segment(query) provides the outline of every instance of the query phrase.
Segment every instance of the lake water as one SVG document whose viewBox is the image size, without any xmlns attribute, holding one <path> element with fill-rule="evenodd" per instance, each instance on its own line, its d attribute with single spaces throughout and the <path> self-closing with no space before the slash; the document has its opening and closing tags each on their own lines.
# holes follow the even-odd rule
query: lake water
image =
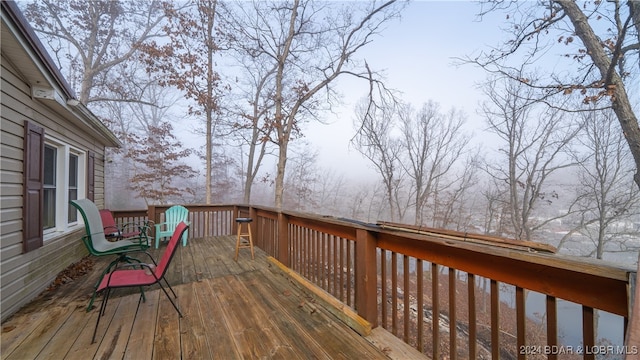
<svg viewBox="0 0 640 360">
<path fill-rule="evenodd" d="M 559 342 L 563 345 L 576 347 L 582 345 L 582 306 L 578 304 L 562 300 L 557 300 L 557 315 Z M 620 316 L 602 311 L 597 311 L 597 339 L 607 339 L 614 346 L 623 344 L 624 335 L 623 330 L 624 319 Z M 529 292 L 525 306 L 526 310 L 527 316 L 533 319 L 539 319 L 541 314 L 546 314 L 545 295 L 534 292 Z"/>
</svg>

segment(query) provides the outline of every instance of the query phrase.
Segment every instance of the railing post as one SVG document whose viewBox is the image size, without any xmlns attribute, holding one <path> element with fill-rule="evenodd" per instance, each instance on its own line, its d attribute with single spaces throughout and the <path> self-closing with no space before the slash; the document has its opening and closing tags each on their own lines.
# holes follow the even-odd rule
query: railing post
<svg viewBox="0 0 640 360">
<path fill-rule="evenodd" d="M 251 229 L 251 233 L 253 234 L 253 238 L 254 244 L 255 245 L 258 238 L 262 240 L 262 235 L 258 236 L 257 230 L 258 226 L 257 212 L 255 208 L 250 206 L 249 209 L 249 217 L 253 219 L 253 220 L 249 225 Z"/>
<path fill-rule="evenodd" d="M 152 238 L 155 238 L 155 227 L 154 225 L 159 222 L 156 218 L 156 209 L 155 205 L 149 205 L 148 208 L 147 213 L 147 217 L 150 222 L 151 220 L 150 233 Z"/>
<path fill-rule="evenodd" d="M 278 212 L 278 230 L 277 234 L 278 250 L 278 261 L 287 267 L 290 267 L 289 250 L 288 224 L 288 217 L 284 214 L 282 212 Z"/>
<path fill-rule="evenodd" d="M 235 221 L 235 219 L 239 217 L 239 207 L 236 205 L 234 205 L 233 208 L 233 212 L 231 222 L 231 234 L 235 236 L 236 234 L 237 236 L 237 225 Z"/>
<path fill-rule="evenodd" d="M 356 274 L 356 307 L 358 314 L 369 322 L 373 328 L 377 327 L 377 297 L 376 288 L 377 284 L 376 239 L 373 233 L 364 229 L 356 229 L 356 252 L 355 256 Z"/>
</svg>

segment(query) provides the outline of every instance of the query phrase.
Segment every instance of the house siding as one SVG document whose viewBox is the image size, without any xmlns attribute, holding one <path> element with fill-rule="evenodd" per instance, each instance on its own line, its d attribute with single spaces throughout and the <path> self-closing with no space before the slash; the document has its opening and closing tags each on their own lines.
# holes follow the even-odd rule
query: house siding
<svg viewBox="0 0 640 360">
<path fill-rule="evenodd" d="M 2 185 L 0 193 L 0 288 L 1 300 L 0 305 L 1 321 L 5 320 L 49 286 L 59 272 L 88 254 L 81 240 L 85 228 L 80 224 L 63 234 L 45 238 L 43 246 L 27 253 L 23 253 L 23 235 L 22 222 L 23 192 L 24 128 L 26 121 L 32 122 L 44 128 L 46 136 L 52 136 L 84 151 L 95 152 L 95 201 L 99 208 L 104 207 L 104 144 L 99 141 L 90 133 L 77 127 L 62 115 L 57 113 L 40 101 L 31 98 L 29 85 L 22 80 L 19 72 L 11 66 L 9 61 L 2 56 L 1 62 L 0 111 L 0 176 Z"/>
</svg>

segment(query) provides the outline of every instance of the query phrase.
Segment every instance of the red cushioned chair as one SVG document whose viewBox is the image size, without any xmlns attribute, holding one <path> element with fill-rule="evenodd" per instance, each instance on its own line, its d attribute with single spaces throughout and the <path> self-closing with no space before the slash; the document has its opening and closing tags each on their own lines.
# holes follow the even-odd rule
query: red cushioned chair
<svg viewBox="0 0 640 360">
<path fill-rule="evenodd" d="M 162 284 L 162 279 L 176 298 L 177 296 L 164 276 L 177 248 L 178 243 L 189 226 L 182 221 L 176 228 L 167 246 L 158 263 L 153 258 L 148 252 L 143 252 L 151 258 L 152 264 L 139 263 L 129 264 L 121 264 L 114 270 L 103 277 L 96 291 L 99 292 L 104 291 L 104 298 L 97 319 L 91 343 L 95 343 L 95 337 L 100 320 L 104 314 L 109 296 L 112 289 L 128 287 L 140 287 L 158 284 L 170 301 L 180 316 L 182 315 L 178 307 Z M 143 299 L 141 294 L 141 300 Z"/>
</svg>

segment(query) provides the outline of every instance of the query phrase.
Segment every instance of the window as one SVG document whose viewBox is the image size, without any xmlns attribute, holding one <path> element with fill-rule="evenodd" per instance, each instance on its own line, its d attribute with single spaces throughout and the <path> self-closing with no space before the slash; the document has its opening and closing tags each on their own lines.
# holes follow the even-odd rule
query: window
<svg viewBox="0 0 640 360">
<path fill-rule="evenodd" d="M 70 226 L 77 224 L 78 214 L 76 209 L 68 202 L 78 199 L 79 194 L 84 194 L 86 186 L 86 166 L 81 165 L 86 163 L 86 154 L 60 141 L 45 137 L 43 195 L 43 227 L 45 239 L 65 230 Z"/>
<path fill-rule="evenodd" d="M 75 200 L 79 199 L 78 198 L 78 155 L 70 154 L 69 157 L 69 171 L 68 194 L 68 201 Z M 78 212 L 73 206 L 68 206 L 68 223 L 75 223 L 77 220 L 77 216 Z"/>
<path fill-rule="evenodd" d="M 56 177 L 57 163 L 57 149 L 49 145 L 45 145 L 44 162 L 44 171 L 43 194 L 44 207 L 43 212 L 43 229 L 50 229 L 55 227 L 56 194 Z"/>
<path fill-rule="evenodd" d="M 78 225 L 78 214 L 68 202 L 86 194 L 89 199 L 93 200 L 95 184 L 94 176 L 95 154 L 91 152 L 83 152 L 61 141 L 45 136 L 45 131 L 43 127 L 29 121 L 24 122 L 24 151 L 23 172 L 24 176 L 23 197 L 23 252 L 27 253 L 43 246 L 44 240 L 49 239 L 63 232 L 70 230 Z"/>
</svg>

